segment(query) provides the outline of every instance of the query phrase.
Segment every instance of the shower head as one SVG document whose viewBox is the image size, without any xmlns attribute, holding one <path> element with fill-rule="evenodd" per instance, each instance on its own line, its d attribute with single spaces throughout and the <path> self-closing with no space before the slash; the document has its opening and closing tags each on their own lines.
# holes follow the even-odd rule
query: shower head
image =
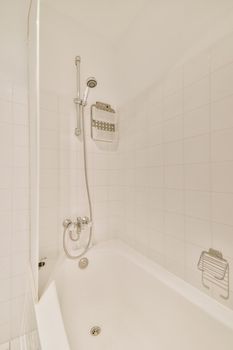
<svg viewBox="0 0 233 350">
<path fill-rule="evenodd" d="M 89 90 L 89 88 L 93 88 L 97 86 L 97 80 L 93 77 L 89 77 L 87 80 L 87 86 L 84 94 L 83 101 L 83 102 L 84 107 L 87 103 L 87 101 Z"/>
<path fill-rule="evenodd" d="M 97 86 L 97 81 L 94 77 L 90 77 L 86 80 L 88 81 L 86 82 L 88 87 L 91 88 L 93 88 Z"/>
</svg>

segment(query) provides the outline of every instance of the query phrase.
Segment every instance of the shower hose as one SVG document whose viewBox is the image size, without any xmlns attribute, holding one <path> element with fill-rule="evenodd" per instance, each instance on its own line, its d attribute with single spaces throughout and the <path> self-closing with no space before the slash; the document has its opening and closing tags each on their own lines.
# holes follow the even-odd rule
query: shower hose
<svg viewBox="0 0 233 350">
<path fill-rule="evenodd" d="M 90 246 L 92 239 L 92 222 L 93 218 L 92 211 L 92 205 L 89 186 L 87 169 L 87 165 L 86 144 L 86 138 L 85 125 L 84 110 L 84 106 L 80 104 L 81 114 L 81 119 L 83 134 L 83 153 L 84 169 L 85 183 L 89 209 L 90 219 L 89 235 L 87 243 L 83 250 L 80 254 L 76 255 L 71 255 L 68 250 L 66 246 L 66 234 L 69 226 L 65 227 L 64 226 L 63 237 L 63 248 L 68 258 L 73 259 L 78 259 L 82 257 L 88 250 Z M 76 106 L 76 112 L 79 107 L 77 104 Z"/>
</svg>

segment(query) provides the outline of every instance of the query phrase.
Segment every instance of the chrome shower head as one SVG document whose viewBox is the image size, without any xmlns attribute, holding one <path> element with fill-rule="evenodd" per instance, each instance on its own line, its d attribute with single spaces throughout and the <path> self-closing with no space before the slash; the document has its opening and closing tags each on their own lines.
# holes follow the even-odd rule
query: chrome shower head
<svg viewBox="0 0 233 350">
<path fill-rule="evenodd" d="M 91 88 L 93 88 L 97 86 L 97 81 L 94 77 L 90 77 L 86 80 L 88 81 L 86 82 L 88 87 Z"/>
<path fill-rule="evenodd" d="M 87 101 L 89 90 L 89 88 L 93 88 L 97 86 L 97 80 L 93 77 L 89 77 L 87 80 L 87 86 L 84 94 L 83 101 L 83 102 L 84 107 L 87 103 Z"/>
</svg>

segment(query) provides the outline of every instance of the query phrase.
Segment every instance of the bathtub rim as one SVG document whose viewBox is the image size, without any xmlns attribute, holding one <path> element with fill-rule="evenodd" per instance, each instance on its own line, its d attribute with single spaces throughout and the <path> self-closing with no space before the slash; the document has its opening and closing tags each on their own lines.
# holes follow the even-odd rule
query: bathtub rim
<svg viewBox="0 0 233 350">
<path fill-rule="evenodd" d="M 202 310 L 227 327 L 233 330 L 233 310 L 220 303 L 220 302 L 206 294 L 202 291 L 184 280 L 144 255 L 134 249 L 121 240 L 117 239 L 113 239 L 109 240 L 103 241 L 92 246 L 86 255 L 90 259 L 97 254 L 103 252 L 111 253 L 122 256 L 141 268 L 168 287 Z M 62 253 L 59 258 L 54 268 L 54 270 L 45 286 L 41 294 L 40 298 L 42 297 L 53 281 L 56 285 L 56 276 L 59 271 L 60 266 L 67 260 L 71 263 L 77 264 L 77 260 L 71 260 L 66 257 L 64 253 Z"/>
</svg>

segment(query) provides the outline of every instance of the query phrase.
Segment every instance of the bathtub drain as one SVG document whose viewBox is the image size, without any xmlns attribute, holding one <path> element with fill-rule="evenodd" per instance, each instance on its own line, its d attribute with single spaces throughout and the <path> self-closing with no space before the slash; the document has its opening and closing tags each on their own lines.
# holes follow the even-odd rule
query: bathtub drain
<svg viewBox="0 0 233 350">
<path fill-rule="evenodd" d="M 101 332 L 101 328 L 97 326 L 95 326 L 91 328 L 90 333 L 92 336 L 98 336 Z"/>
</svg>

